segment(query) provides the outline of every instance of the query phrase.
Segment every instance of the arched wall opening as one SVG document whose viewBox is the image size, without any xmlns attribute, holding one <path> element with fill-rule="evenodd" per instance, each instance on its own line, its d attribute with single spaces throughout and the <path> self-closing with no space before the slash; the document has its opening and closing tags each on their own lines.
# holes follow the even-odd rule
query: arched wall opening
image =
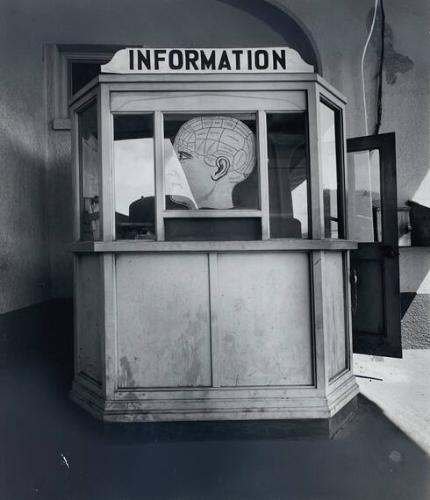
<svg viewBox="0 0 430 500">
<path fill-rule="evenodd" d="M 301 20 L 288 9 L 285 6 L 277 5 L 277 0 L 272 1 L 246 0 L 216 0 L 219 2 L 232 6 L 245 12 L 251 15 L 268 26 L 275 33 L 282 37 L 284 42 L 283 44 L 296 50 L 308 64 L 313 65 L 316 72 L 322 75 L 322 70 L 321 59 L 315 42 L 310 32 Z"/>
<path fill-rule="evenodd" d="M 296 50 L 308 64 L 313 65 L 317 73 L 322 72 L 319 54 L 311 35 L 302 22 L 282 5 L 277 5 L 271 0 L 168 0 L 147 0 L 143 3 L 129 0 L 113 4 L 108 10 L 103 0 L 94 0 L 89 7 L 87 0 L 75 0 L 72 8 L 63 0 L 59 0 L 55 9 L 48 12 L 48 0 L 42 0 L 49 22 L 42 21 L 37 30 L 28 28 L 27 37 L 33 39 L 26 46 L 37 47 L 49 40 L 71 52 L 79 51 L 98 52 L 106 53 L 126 46 L 169 47 L 177 48 L 182 47 L 266 47 L 287 46 Z M 55 210 L 49 210 L 51 270 L 52 293 L 54 297 L 71 295 L 72 271 L 71 260 L 68 246 L 63 243 L 72 240 L 71 230 L 72 224 L 70 184 L 70 137 L 61 130 L 64 124 L 61 119 L 67 118 L 68 96 L 64 95 L 60 112 L 50 103 L 48 113 L 51 122 L 55 124 L 59 118 L 60 129 L 50 131 L 49 162 L 51 166 L 48 182 L 49 197 Z M 40 18 L 43 8 L 33 12 Z M 39 70 L 34 66 L 34 74 Z"/>
</svg>

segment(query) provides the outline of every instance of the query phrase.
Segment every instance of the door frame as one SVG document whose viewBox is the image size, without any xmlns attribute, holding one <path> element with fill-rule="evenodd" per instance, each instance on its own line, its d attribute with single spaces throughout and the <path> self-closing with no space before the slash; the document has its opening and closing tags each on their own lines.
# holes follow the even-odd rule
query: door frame
<svg viewBox="0 0 430 500">
<path fill-rule="evenodd" d="M 358 243 L 358 249 L 351 252 L 351 272 L 353 273 L 353 265 L 354 255 L 359 256 L 361 252 L 367 249 L 375 254 L 375 258 L 382 259 L 383 300 L 383 335 L 362 332 L 353 330 L 353 350 L 358 353 L 394 357 L 402 357 L 401 336 L 399 259 L 397 208 L 396 154 L 395 132 L 383 134 L 353 138 L 347 140 L 347 153 L 379 149 L 380 165 L 380 171 L 382 242 Z M 351 274 L 352 296 L 354 292 L 354 287 L 360 286 L 355 281 L 357 277 Z"/>
</svg>

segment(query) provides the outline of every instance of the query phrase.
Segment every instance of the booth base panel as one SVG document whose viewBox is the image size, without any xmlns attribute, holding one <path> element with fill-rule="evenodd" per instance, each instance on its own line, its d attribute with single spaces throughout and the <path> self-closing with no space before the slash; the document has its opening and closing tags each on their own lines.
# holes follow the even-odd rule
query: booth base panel
<svg viewBox="0 0 430 500">
<path fill-rule="evenodd" d="M 115 399 L 104 399 L 101 394 L 91 390 L 88 386 L 75 381 L 71 393 L 71 399 L 96 417 L 108 422 L 151 422 L 176 421 L 256 420 L 305 419 L 330 419 L 350 402 L 358 393 L 358 388 L 353 374 L 349 373 L 331 387 L 328 387 L 328 394 L 323 396 L 314 389 L 306 389 L 303 395 L 288 395 L 288 390 L 283 390 L 283 396 L 275 396 L 276 389 L 270 388 L 264 391 L 267 395 L 262 394 L 262 388 L 249 388 L 250 391 L 259 392 L 257 397 L 244 397 L 241 389 L 229 389 L 228 397 L 219 396 L 220 390 L 216 390 L 218 396 L 209 395 L 214 389 L 207 389 L 208 397 L 193 397 L 191 390 L 188 398 L 183 397 L 184 391 L 173 391 L 169 391 L 169 397 L 159 398 L 151 391 L 134 391 L 128 395 L 123 391 L 119 394 L 115 394 Z"/>
</svg>

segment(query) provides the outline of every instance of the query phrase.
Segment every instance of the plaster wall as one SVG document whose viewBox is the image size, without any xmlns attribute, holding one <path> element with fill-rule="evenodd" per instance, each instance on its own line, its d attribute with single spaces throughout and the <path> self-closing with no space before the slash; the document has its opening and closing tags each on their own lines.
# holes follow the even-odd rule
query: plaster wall
<svg viewBox="0 0 430 500">
<path fill-rule="evenodd" d="M 2 70 L 0 86 L 0 150 L 2 169 L 0 192 L 0 313 L 20 308 L 53 297 L 71 297 L 72 275 L 72 263 L 69 245 L 72 239 L 71 151 L 70 131 L 53 131 L 49 125 L 53 117 L 53 88 L 50 81 L 49 63 L 43 60 L 45 43 L 81 44 L 144 44 L 156 46 L 213 46 L 215 41 L 222 46 L 283 45 L 283 37 L 257 18 L 233 6 L 212 0 L 197 2 L 189 0 L 159 0 L 108 2 L 101 0 L 56 1 L 0 0 L 0 66 Z"/>
<path fill-rule="evenodd" d="M 284 45 L 287 34 L 281 29 L 282 22 L 267 11 L 267 5 L 289 11 L 304 26 L 318 49 L 324 77 L 348 97 L 347 137 L 365 135 L 360 72 L 360 59 L 370 21 L 374 0 L 358 2 L 350 0 L 200 0 L 158 0 L 110 2 L 99 0 L 52 1 L 0 0 L 0 61 L 3 69 L 0 96 L 0 148 L 4 172 L 1 190 L 1 240 L 0 274 L 2 286 L 0 313 L 45 299 L 50 292 L 54 297 L 71 296 L 71 256 L 68 243 L 72 240 L 70 149 L 70 131 L 52 131 L 49 125 L 53 117 L 53 90 L 50 82 L 49 63 L 42 60 L 44 43 L 170 46 L 235 46 Z M 428 197 L 429 167 L 430 98 L 429 91 L 430 63 L 428 59 L 430 4 L 424 0 L 392 0 L 386 3 L 386 70 L 384 74 L 382 123 L 381 132 L 395 131 L 397 136 L 398 192 L 400 206 L 410 199 Z M 429 249 L 401 250 L 401 288 L 418 292 L 429 271 L 428 261 Z M 369 110 L 369 131 L 373 130 L 376 117 L 376 75 L 379 52 L 377 30 L 367 52 L 365 77 Z"/>
<path fill-rule="evenodd" d="M 425 0 L 414 0 L 406 2 L 399 0 L 384 2 L 386 27 L 385 32 L 385 57 L 383 81 L 381 133 L 395 131 L 396 137 L 398 206 L 404 206 L 407 200 L 413 200 L 430 207 L 430 63 L 428 56 L 430 45 L 429 23 L 430 19 L 430 3 Z M 290 0 L 271 0 L 272 4 L 287 7 L 303 21 L 312 35 L 320 54 L 324 77 L 348 98 L 346 137 L 366 135 L 361 76 L 361 57 L 372 18 L 374 1 L 355 2 L 344 0 L 330 0 L 330 9 L 321 7 L 324 2 L 313 0 L 294 1 Z M 430 302 L 430 247 L 400 248 L 400 289 L 407 307 L 402 319 L 402 334 L 405 347 L 430 347 L 430 318 L 428 313 Z M 378 59 L 380 55 L 380 31 L 377 18 L 376 28 L 370 43 L 365 61 L 365 84 L 368 109 L 368 132 L 372 135 L 376 123 Z"/>
<path fill-rule="evenodd" d="M 46 197 L 46 126 L 43 63 L 41 46 L 32 46 L 26 36 L 21 39 L 19 27 L 7 16 L 7 5 L 0 5 L 0 62 L 1 72 L 0 95 L 0 149 L 1 169 L 0 192 L 0 313 L 19 308 L 45 300 L 49 295 L 49 254 L 47 217 L 45 201 Z"/>
</svg>

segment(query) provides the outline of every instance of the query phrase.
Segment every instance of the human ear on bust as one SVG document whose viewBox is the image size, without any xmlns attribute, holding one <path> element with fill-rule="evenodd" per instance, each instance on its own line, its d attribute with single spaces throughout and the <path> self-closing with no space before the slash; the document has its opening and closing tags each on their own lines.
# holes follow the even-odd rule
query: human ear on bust
<svg viewBox="0 0 430 500">
<path fill-rule="evenodd" d="M 212 180 L 217 181 L 223 177 L 227 174 L 230 168 L 230 161 L 228 158 L 224 157 L 221 156 L 216 159 L 216 170 L 211 176 Z"/>
</svg>

